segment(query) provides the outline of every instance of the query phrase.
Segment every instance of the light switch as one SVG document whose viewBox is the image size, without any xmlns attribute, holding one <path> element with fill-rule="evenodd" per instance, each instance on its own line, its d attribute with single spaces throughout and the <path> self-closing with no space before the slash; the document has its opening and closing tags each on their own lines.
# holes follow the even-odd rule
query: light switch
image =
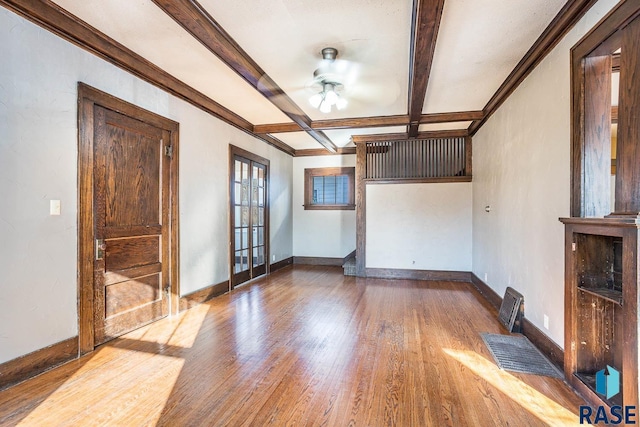
<svg viewBox="0 0 640 427">
<path fill-rule="evenodd" d="M 62 214 L 61 213 L 61 209 L 60 200 L 50 200 L 50 215 L 55 216 Z"/>
</svg>

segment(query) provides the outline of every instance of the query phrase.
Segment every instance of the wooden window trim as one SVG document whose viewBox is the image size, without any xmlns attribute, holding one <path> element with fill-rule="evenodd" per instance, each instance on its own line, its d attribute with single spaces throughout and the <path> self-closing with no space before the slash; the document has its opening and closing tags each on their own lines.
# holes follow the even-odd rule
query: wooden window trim
<svg viewBox="0 0 640 427">
<path fill-rule="evenodd" d="M 355 167 L 325 167 L 321 168 L 305 168 L 304 189 L 304 203 L 303 205 L 305 210 L 355 210 Z M 313 178 L 320 176 L 338 176 L 340 175 L 344 175 L 348 176 L 349 184 L 349 190 L 348 197 L 349 203 L 345 204 L 312 204 L 312 198 Z"/>
</svg>

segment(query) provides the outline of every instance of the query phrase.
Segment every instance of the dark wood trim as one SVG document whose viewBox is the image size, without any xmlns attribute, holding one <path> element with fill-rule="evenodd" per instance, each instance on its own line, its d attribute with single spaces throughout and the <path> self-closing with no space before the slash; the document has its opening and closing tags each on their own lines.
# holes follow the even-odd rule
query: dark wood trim
<svg viewBox="0 0 640 427">
<path fill-rule="evenodd" d="M 170 132 L 171 146 L 173 151 L 171 156 L 169 176 L 170 181 L 169 185 L 170 193 L 170 208 L 169 212 L 170 218 L 170 261 L 169 272 L 171 280 L 170 290 L 169 313 L 170 315 L 179 313 L 180 287 L 180 264 L 179 255 L 180 251 L 179 247 L 180 237 L 179 198 L 179 166 L 180 162 L 179 158 L 180 154 L 179 145 L 179 123 L 176 129 Z"/>
<path fill-rule="evenodd" d="M 292 156 L 296 155 L 295 154 L 295 149 L 283 142 L 279 139 L 271 135 L 265 135 L 253 133 L 251 135 L 267 143 L 268 144 L 273 146 L 283 152 Z"/>
<path fill-rule="evenodd" d="M 483 281 L 477 277 L 474 273 L 471 272 L 470 281 L 475 287 L 478 291 L 496 310 L 499 310 L 502 302 L 502 298 L 491 288 Z"/>
<path fill-rule="evenodd" d="M 422 114 L 419 123 L 422 124 L 448 123 L 453 122 L 461 122 L 478 120 L 482 120 L 484 117 L 484 111 L 464 111 L 462 112 L 432 113 L 426 114 Z"/>
<path fill-rule="evenodd" d="M 534 325 L 525 317 L 523 320 L 523 334 L 544 354 L 555 364 L 562 370 L 564 370 L 564 352 L 562 348 L 552 340 L 538 328 Z"/>
<path fill-rule="evenodd" d="M 366 268 L 366 278 L 372 278 L 395 279 L 426 280 L 443 281 L 455 281 L 470 282 L 470 272 L 450 271 L 428 270 L 396 269 L 374 268 Z"/>
<path fill-rule="evenodd" d="M 322 131 L 318 131 L 311 128 L 311 120 L 304 112 L 271 78 L 237 43 L 203 7 L 194 0 L 153 0 L 154 3 L 235 72 L 265 97 L 294 122 L 329 151 L 335 151 L 337 147 Z"/>
<path fill-rule="evenodd" d="M 253 133 L 253 125 L 245 119 L 186 84 L 86 23 L 49 0 L 36 1 L 32 0 L 0 0 L 1 5 L 58 36 L 116 66 L 153 85 L 193 105 L 198 108 L 288 154 L 293 155 L 294 149 L 276 138 Z"/>
<path fill-rule="evenodd" d="M 353 118 L 332 119 L 312 121 L 310 125 L 312 129 L 321 130 L 341 129 L 356 128 L 383 127 L 392 126 L 405 126 L 408 122 L 408 115 L 395 115 L 393 116 L 377 116 Z M 254 125 L 254 133 L 260 133 L 271 134 L 276 133 L 299 132 L 303 130 L 299 125 L 294 122 L 288 123 L 279 123 Z"/>
<path fill-rule="evenodd" d="M 289 257 L 274 263 L 270 265 L 270 272 L 271 274 L 290 265 L 292 265 L 294 261 L 294 257 Z"/>
<path fill-rule="evenodd" d="M 621 45 L 622 51 L 619 93 L 619 106 L 617 144 L 617 168 L 615 187 L 615 202 L 614 211 L 616 215 L 640 216 L 640 171 L 638 167 L 640 163 L 640 115 L 640 52 L 637 47 L 640 39 L 640 15 L 622 29 Z M 640 2 L 636 2 L 637 6 L 640 7 Z"/>
<path fill-rule="evenodd" d="M 583 167 L 582 159 L 583 155 L 583 139 L 584 119 L 582 110 L 584 94 L 584 78 L 585 72 L 582 62 L 582 58 L 574 57 L 572 52 L 571 61 L 571 115 L 570 119 L 571 133 L 571 153 L 570 162 L 571 166 L 570 185 L 571 189 L 570 196 L 570 213 L 572 217 L 580 217 L 582 209 L 583 191 L 582 175 Z"/>
<path fill-rule="evenodd" d="M 293 264 L 311 265 L 330 266 L 343 266 L 343 258 L 319 257 L 293 256 Z"/>
<path fill-rule="evenodd" d="M 322 205 L 304 204 L 303 206 L 305 210 L 355 210 L 355 204 L 341 205 Z"/>
<path fill-rule="evenodd" d="M 613 53 L 623 43 L 619 30 L 627 25 L 631 20 L 640 15 L 640 3 L 628 0 L 621 2 L 615 7 L 593 28 L 576 43 L 571 50 L 571 139 L 571 190 L 570 211 L 572 217 L 581 217 L 585 208 L 585 193 L 589 191 L 583 181 L 585 174 L 585 138 L 586 126 L 585 119 L 586 57 L 608 55 L 613 57 Z M 618 120 L 619 112 L 617 107 L 611 107 L 612 123 L 614 115 L 617 122 Z M 616 166 L 617 176 L 619 171 L 619 159 L 617 159 Z M 618 152 L 622 149 L 618 140 Z M 621 199 L 617 196 L 616 203 Z"/>
<path fill-rule="evenodd" d="M 324 148 L 318 149 L 303 149 L 295 150 L 294 157 L 317 156 L 328 155 L 353 155 L 357 152 L 355 147 L 347 147 L 345 148 L 338 148 L 335 153 L 330 152 Z"/>
<path fill-rule="evenodd" d="M 606 40 L 611 38 L 614 45 L 621 46 L 621 40 L 615 34 L 617 31 L 625 26 L 640 14 L 640 3 L 633 0 L 624 0 L 619 3 L 604 17 L 586 34 L 577 42 L 571 50 L 572 57 L 578 57 L 580 58 L 592 55 L 611 54 L 617 49 L 609 44 L 605 44 L 603 48 L 612 49 L 610 52 L 602 52 L 595 50 L 601 47 Z"/>
<path fill-rule="evenodd" d="M 170 212 L 169 241 L 170 239 L 169 269 L 171 277 L 170 302 L 170 314 L 177 314 L 179 306 L 179 190 L 178 182 L 179 170 L 179 124 L 176 122 L 117 98 L 83 83 L 78 83 L 78 289 L 79 353 L 83 354 L 94 350 L 94 303 L 93 299 L 94 261 L 94 243 L 95 239 L 93 201 L 94 194 L 93 173 L 94 106 L 98 105 L 135 119 L 144 121 L 169 133 L 173 151 L 169 169 Z"/>
<path fill-rule="evenodd" d="M 366 154 L 367 149 L 366 144 L 362 143 L 356 146 L 356 170 L 355 174 L 356 182 L 355 186 L 356 196 L 356 276 L 361 277 L 366 277 L 366 184 L 364 180 L 366 175 Z"/>
<path fill-rule="evenodd" d="M 229 144 L 230 153 L 233 155 L 237 155 L 258 163 L 269 166 L 270 160 L 264 157 L 255 154 L 251 152 L 231 144 Z"/>
<path fill-rule="evenodd" d="M 356 256 L 356 250 L 353 250 L 352 252 L 346 255 L 343 259 L 343 264 L 347 262 L 349 259 L 357 257 Z"/>
<path fill-rule="evenodd" d="M 0 365 L 0 390 L 5 389 L 69 361 L 78 358 L 78 337 L 76 336 L 25 355 L 1 364 Z"/>
<path fill-rule="evenodd" d="M 612 72 L 620 72 L 620 65 L 621 57 L 620 53 L 614 53 L 612 56 Z"/>
<path fill-rule="evenodd" d="M 408 121 L 408 115 L 394 115 L 390 116 L 373 116 L 369 117 L 347 118 L 335 119 L 319 120 L 311 122 L 311 128 L 319 130 L 343 129 L 356 128 L 385 127 L 392 126 L 404 126 Z"/>
<path fill-rule="evenodd" d="M 355 167 L 323 167 L 319 168 L 304 168 L 304 210 L 355 210 Z M 326 176 L 338 176 L 341 175 L 347 175 L 349 183 L 348 203 L 331 205 L 327 204 L 313 204 L 312 196 L 313 182 L 313 177 Z"/>
<path fill-rule="evenodd" d="M 409 122 L 407 132 L 410 137 L 416 137 L 421 119 L 436 43 L 440 23 L 444 5 L 444 0 L 413 0 L 413 6 L 410 53 L 408 106 Z"/>
<path fill-rule="evenodd" d="M 179 300 L 179 311 L 181 312 L 207 301 L 215 297 L 226 293 L 230 291 L 229 279 L 224 281 L 207 287 L 183 296 Z"/>
<path fill-rule="evenodd" d="M 398 126 L 405 126 L 409 125 L 409 115 L 396 115 L 394 116 L 379 116 L 322 120 L 312 121 L 311 128 L 319 130 L 362 128 Z M 458 122 L 480 120 L 484 118 L 484 111 L 464 111 L 460 112 L 451 112 L 422 114 L 419 123 L 424 124 L 443 123 Z M 253 129 L 254 133 L 261 134 L 271 134 L 276 133 L 299 132 L 303 130 L 294 122 L 288 123 L 279 123 L 254 125 Z"/>
<path fill-rule="evenodd" d="M 534 325 L 525 317 L 523 320 L 523 334 L 545 355 L 562 370 L 564 370 L 564 352 L 562 348 L 552 340 L 538 328 Z M 470 281 L 481 295 L 486 299 L 489 304 L 499 311 L 503 299 L 490 287 L 473 273 L 470 273 Z"/>
<path fill-rule="evenodd" d="M 355 145 L 368 142 L 380 142 L 404 140 L 410 139 L 406 133 L 391 133 L 389 134 L 354 135 L 352 139 Z M 465 137 L 469 136 L 467 129 L 461 129 L 459 130 L 451 130 L 435 131 L 419 132 L 415 138 L 416 139 L 427 139 L 448 138 Z"/>
<path fill-rule="evenodd" d="M 382 179 L 366 179 L 364 180 L 366 184 L 406 184 L 429 183 L 451 183 L 468 182 L 472 182 L 472 176 L 454 176 L 450 177 L 442 177 L 420 178 L 404 178 Z"/>
<path fill-rule="evenodd" d="M 614 207 L 610 206 L 611 194 L 611 62 L 611 55 L 587 57 L 582 62 L 584 74 L 584 104 L 583 116 L 582 155 L 583 175 L 581 203 L 581 216 L 592 217 L 602 217 L 611 213 Z"/>
<path fill-rule="evenodd" d="M 465 167 L 465 173 L 468 177 L 473 175 L 473 164 L 472 160 L 473 156 L 473 152 L 472 145 L 473 141 L 471 136 L 467 136 L 465 142 L 465 158 L 466 162 Z"/>
<path fill-rule="evenodd" d="M 568 0 L 544 31 L 516 66 L 489 101 L 483 110 L 485 114 L 482 120 L 474 121 L 469 128 L 469 134 L 473 136 L 534 69 L 553 49 L 576 23 L 581 19 L 597 0 Z"/>
</svg>

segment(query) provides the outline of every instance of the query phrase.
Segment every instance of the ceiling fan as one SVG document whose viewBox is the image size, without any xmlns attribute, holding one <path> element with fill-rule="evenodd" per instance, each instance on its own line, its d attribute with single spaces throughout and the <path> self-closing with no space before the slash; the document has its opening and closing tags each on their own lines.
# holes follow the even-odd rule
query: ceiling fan
<svg viewBox="0 0 640 427">
<path fill-rule="evenodd" d="M 313 107 L 318 109 L 323 113 L 330 113 L 334 107 L 339 110 L 344 109 L 348 103 L 347 99 L 343 97 L 341 93 L 344 87 L 343 83 L 344 67 L 341 62 L 336 61 L 338 50 L 332 47 L 327 47 L 321 50 L 323 59 L 319 68 L 314 71 L 314 78 L 311 86 L 316 88 L 320 87 L 322 89 L 309 98 L 309 102 Z"/>
</svg>

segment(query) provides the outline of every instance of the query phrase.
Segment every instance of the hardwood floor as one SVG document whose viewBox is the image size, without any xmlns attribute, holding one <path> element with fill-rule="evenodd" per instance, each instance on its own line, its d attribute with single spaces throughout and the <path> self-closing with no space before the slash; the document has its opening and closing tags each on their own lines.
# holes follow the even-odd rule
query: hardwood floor
<svg viewBox="0 0 640 427">
<path fill-rule="evenodd" d="M 505 333 L 496 319 L 496 313 L 469 283 L 366 279 L 343 276 L 340 268 L 321 266 L 293 266 L 170 318 L 164 319 L 104 345 L 91 354 L 0 393 L 0 425 L 168 425 L 241 425 L 494 426 L 577 425 L 578 406 L 583 403 L 561 380 L 499 371 L 481 340 L 479 332 Z"/>
</svg>

